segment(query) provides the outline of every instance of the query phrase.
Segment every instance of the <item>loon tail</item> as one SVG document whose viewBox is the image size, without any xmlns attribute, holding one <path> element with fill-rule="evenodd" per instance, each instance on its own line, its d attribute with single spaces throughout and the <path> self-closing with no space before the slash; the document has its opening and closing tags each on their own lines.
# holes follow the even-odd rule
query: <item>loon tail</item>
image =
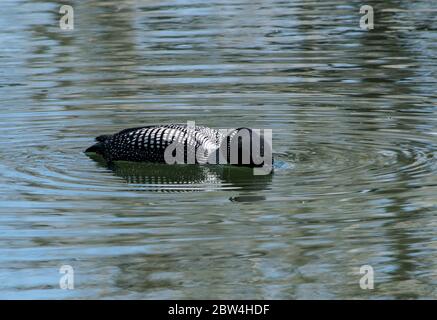
<svg viewBox="0 0 437 320">
<path fill-rule="evenodd" d="M 85 153 L 92 153 L 103 154 L 104 150 L 104 147 L 102 142 L 98 142 L 85 150 Z"/>
<path fill-rule="evenodd" d="M 93 145 L 85 150 L 85 153 L 94 153 L 103 154 L 104 152 L 104 142 L 112 137 L 112 135 L 101 135 L 97 137 L 94 139 L 98 142 Z"/>
</svg>

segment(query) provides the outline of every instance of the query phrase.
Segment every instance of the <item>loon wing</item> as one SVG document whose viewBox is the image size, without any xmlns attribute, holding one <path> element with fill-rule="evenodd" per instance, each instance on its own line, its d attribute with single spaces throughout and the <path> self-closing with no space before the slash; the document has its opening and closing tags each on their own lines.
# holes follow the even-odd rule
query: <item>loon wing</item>
<svg viewBox="0 0 437 320">
<path fill-rule="evenodd" d="M 171 144 L 175 143 L 184 147 L 186 152 L 192 152 L 188 150 L 196 150 L 197 163 L 206 163 L 210 154 L 216 150 L 224 139 L 225 135 L 216 130 L 207 127 L 201 126 L 190 127 L 185 124 L 170 124 L 166 125 L 155 125 L 138 127 L 125 129 L 113 135 L 103 135 L 96 138 L 98 142 L 84 152 L 94 152 L 102 155 L 108 160 L 146 161 L 157 162 L 163 162 L 165 149 Z"/>
</svg>

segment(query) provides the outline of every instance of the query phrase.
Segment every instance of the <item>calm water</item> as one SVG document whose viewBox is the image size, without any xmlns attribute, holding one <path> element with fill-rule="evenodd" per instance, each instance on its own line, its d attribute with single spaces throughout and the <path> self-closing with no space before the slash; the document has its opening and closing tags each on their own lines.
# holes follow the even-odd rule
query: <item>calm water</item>
<svg viewBox="0 0 437 320">
<path fill-rule="evenodd" d="M 437 57 L 437 18 L 426 9 L 437 8 L 433 1 L 367 1 L 375 7 L 375 29 L 369 33 L 359 28 L 361 1 L 306 1 L 264 0 L 75 1 L 75 31 L 59 30 L 59 1 L 2 0 L 0 16 L 0 298 L 188 298 L 273 298 L 277 299 L 306 298 L 437 298 Z M 255 177 L 243 169 L 120 164 L 112 169 L 82 153 L 95 136 L 135 126 L 188 121 L 217 128 L 245 126 L 273 129 L 274 152 L 285 165 L 271 176 Z M 75 290 L 59 289 L 59 267 L 71 264 L 75 273 Z M 375 290 L 361 290 L 359 285 L 361 265 L 372 265 L 375 275 Z"/>
</svg>

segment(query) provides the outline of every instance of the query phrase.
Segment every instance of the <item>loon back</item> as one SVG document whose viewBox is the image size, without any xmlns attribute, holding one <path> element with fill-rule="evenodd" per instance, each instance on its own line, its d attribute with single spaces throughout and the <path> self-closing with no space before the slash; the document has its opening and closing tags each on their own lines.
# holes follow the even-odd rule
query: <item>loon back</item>
<svg viewBox="0 0 437 320">
<path fill-rule="evenodd" d="M 183 163 L 192 163 L 187 160 L 191 158 L 198 164 L 211 163 L 211 159 L 214 159 L 212 163 L 218 163 L 220 153 L 230 160 L 230 148 L 231 142 L 234 136 L 243 129 L 248 131 L 252 141 L 252 130 L 247 128 L 242 128 L 236 129 L 227 135 L 217 130 L 202 126 L 189 126 L 182 124 L 171 124 L 167 125 L 156 125 L 126 129 L 112 135 L 101 135 L 96 138 L 97 143 L 87 149 L 85 152 L 91 152 L 99 154 L 109 162 L 120 160 L 142 162 L 166 163 L 165 158 L 166 150 L 170 145 L 183 148 Z M 255 165 L 251 158 L 249 163 L 242 163 L 242 158 L 239 156 L 237 165 L 244 165 L 253 167 L 262 165 Z M 237 141 L 239 152 L 243 149 L 241 141 Z"/>
</svg>

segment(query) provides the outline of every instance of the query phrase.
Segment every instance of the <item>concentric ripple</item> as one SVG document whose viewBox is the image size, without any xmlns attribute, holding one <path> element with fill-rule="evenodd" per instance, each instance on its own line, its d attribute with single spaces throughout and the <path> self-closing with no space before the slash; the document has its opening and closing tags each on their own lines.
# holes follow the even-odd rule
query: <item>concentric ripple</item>
<svg viewBox="0 0 437 320">
<path fill-rule="evenodd" d="M 265 299 L 326 298 L 436 298 L 437 206 L 436 20 L 429 1 L 380 1 L 375 7 L 377 21 L 371 33 L 360 29 L 359 2 L 331 1 L 233 0 L 103 1 L 75 1 L 75 31 L 59 31 L 59 5 L 51 1 L 2 0 L 0 33 L 0 298 Z M 83 153 L 96 136 L 143 125 L 190 122 L 219 129 L 245 127 L 272 129 L 276 172 L 267 176 L 253 176 L 250 169 L 209 166 L 173 166 L 121 163 L 110 166 Z M 75 290 L 59 290 L 59 265 L 73 265 L 78 276 Z M 371 264 L 377 276 L 376 290 L 360 290 L 358 267 Z"/>
</svg>

